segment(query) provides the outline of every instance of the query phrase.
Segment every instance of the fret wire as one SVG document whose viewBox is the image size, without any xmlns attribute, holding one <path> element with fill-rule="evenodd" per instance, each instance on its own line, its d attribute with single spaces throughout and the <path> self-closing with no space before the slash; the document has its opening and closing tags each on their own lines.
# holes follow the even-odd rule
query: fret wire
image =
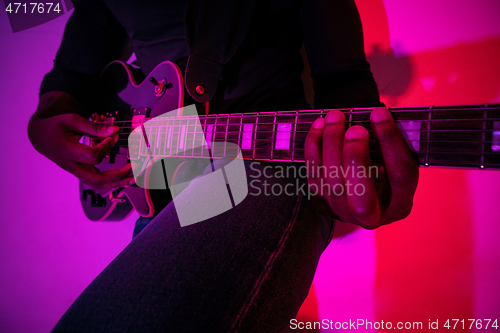
<svg viewBox="0 0 500 333">
<path fill-rule="evenodd" d="M 182 139 L 182 119 L 179 119 L 179 132 L 177 140 L 177 146 L 178 150 L 179 150 L 183 149 L 181 147 L 181 144 L 183 148 L 184 146 L 182 144 L 181 137 Z M 184 152 L 180 151 L 180 155 L 181 154 Z M 177 155 L 178 157 L 179 155 L 179 151 Z"/>
<path fill-rule="evenodd" d="M 163 131 L 167 131 L 168 126 L 166 126 L 166 122 L 164 119 L 162 122 L 162 126 L 160 130 L 160 137 L 159 141 L 161 142 L 160 149 L 160 154 L 163 156 L 165 156 L 165 150 L 166 145 L 165 141 L 163 137 Z M 168 135 L 165 135 L 165 139 L 167 136 Z"/>
<path fill-rule="evenodd" d="M 429 159 L 430 141 L 430 134 L 431 134 L 430 130 L 432 115 L 432 106 L 430 106 L 428 113 L 428 117 L 427 128 L 428 132 L 427 133 L 427 143 L 426 147 L 425 164 L 423 165 L 428 166 L 429 166 Z"/>
<path fill-rule="evenodd" d="M 154 136 L 155 142 L 153 150 L 154 155 L 157 156 L 159 155 L 159 144 L 158 139 L 159 141 L 159 136 L 160 126 L 156 125 L 155 128 L 156 126 L 155 136 L 156 134 L 155 138 Z"/>
<path fill-rule="evenodd" d="M 187 132 L 189 122 L 189 118 L 186 119 L 186 121 L 187 125 L 182 125 L 181 129 L 184 136 L 182 139 L 183 139 L 183 143 L 184 157 L 186 157 L 187 139 L 186 130 Z"/>
<path fill-rule="evenodd" d="M 239 128 L 238 143 L 238 147 L 241 147 L 242 134 L 242 130 L 243 120 L 242 114 L 241 113 L 240 120 Z"/>
<path fill-rule="evenodd" d="M 229 122 L 229 117 L 230 116 L 226 117 L 226 128 L 224 142 L 224 147 L 223 154 L 224 160 L 226 156 L 227 142 L 227 138 Z"/>
<path fill-rule="evenodd" d="M 192 153 L 191 157 L 194 157 L 194 153 L 195 141 L 197 129 L 198 125 L 197 127 L 197 121 L 196 119 L 192 120 L 194 121 L 193 140 L 192 145 Z"/>
<path fill-rule="evenodd" d="M 167 122 L 167 127 L 165 131 L 165 142 L 164 155 L 172 156 L 172 148 L 170 144 L 170 138 L 172 134 L 172 120 L 168 119 Z M 167 154 L 167 150 L 168 148 L 168 152 Z"/>
<path fill-rule="evenodd" d="M 255 119 L 255 127 L 253 135 L 255 139 L 254 144 L 252 157 L 255 159 L 255 153 L 256 147 L 257 135 L 258 119 L 259 115 L 258 113 Z M 252 139 L 251 143 L 253 141 Z"/>
<path fill-rule="evenodd" d="M 350 128 L 352 125 L 353 109 L 350 109 L 349 114 L 349 124 L 348 128 Z"/>
<path fill-rule="evenodd" d="M 273 159 L 274 151 L 273 147 L 274 147 L 276 135 L 275 134 L 277 129 L 276 124 L 276 118 L 277 112 L 274 113 L 273 124 L 273 128 L 271 142 L 271 150 L 270 157 L 271 161 Z"/>
<path fill-rule="evenodd" d="M 156 144 L 154 148 L 154 154 L 156 155 L 160 155 L 158 154 L 159 142 L 159 136 L 160 126 L 156 126 Z"/>
<path fill-rule="evenodd" d="M 151 153 L 151 149 L 153 148 L 154 150 L 154 146 L 152 141 L 153 137 L 153 126 L 148 126 L 150 127 L 146 128 L 146 132 L 150 132 L 149 133 L 147 136 L 148 144 L 149 142 L 148 147 L 149 153 Z"/>
<path fill-rule="evenodd" d="M 298 115 L 298 110 L 296 110 L 295 113 L 294 130 L 293 136 L 292 149 L 292 156 L 291 160 L 294 161 L 295 155 L 296 136 L 297 129 Z"/>
<path fill-rule="evenodd" d="M 168 156 L 170 156 L 172 155 L 171 150 L 171 143 L 170 143 L 172 131 L 173 126 L 172 124 L 172 120 L 167 120 L 168 129 L 167 130 L 166 135 L 165 154 L 166 156 L 167 154 L 167 148 L 169 149 L 168 152 Z"/>
<path fill-rule="evenodd" d="M 219 116 L 217 113 L 215 116 L 215 123 L 214 127 L 215 131 L 212 134 L 213 138 L 213 142 L 216 142 L 217 126 L 218 121 L 219 117 Z M 211 158 L 215 158 L 213 148 L 211 145 L 212 152 L 211 156 L 213 157 Z"/>
<path fill-rule="evenodd" d="M 178 131 L 179 130 L 177 138 L 177 144 L 175 144 L 176 148 L 176 152 L 175 156 L 179 156 L 179 148 L 180 132 L 180 128 L 177 124 L 175 127 L 174 125 L 174 130 L 177 126 Z M 172 135 L 172 143 L 174 146 L 174 135 Z M 174 132 L 173 134 L 175 134 Z M 180 120 L 179 121 L 180 123 Z"/>
<path fill-rule="evenodd" d="M 181 140 L 182 136 L 182 120 L 183 119 L 179 120 L 179 134 L 177 142 L 178 148 L 179 149 L 181 149 L 182 142 Z M 185 147 L 184 144 L 182 147 Z M 181 153 L 182 155 L 182 150 Z"/>
<path fill-rule="evenodd" d="M 148 136 L 149 146 L 149 152 L 150 154 L 154 154 L 154 126 L 149 126 L 146 128 L 146 132 L 149 132 Z"/>
<path fill-rule="evenodd" d="M 176 151 L 176 148 L 174 142 L 174 138 L 176 127 L 176 122 L 173 118 L 171 121 L 172 122 L 170 127 L 169 134 L 169 140 L 168 138 L 169 144 L 169 155 L 172 156 L 176 156 L 175 149 Z"/>
<path fill-rule="evenodd" d="M 159 146 L 158 150 L 160 155 L 161 155 L 163 156 L 163 152 L 165 144 L 164 142 L 164 138 L 163 131 L 167 130 L 163 123 L 163 125 L 160 128 Z"/>
<path fill-rule="evenodd" d="M 487 108 L 485 108 L 484 111 L 483 116 L 483 122 L 482 126 L 483 130 L 482 135 L 482 140 L 483 142 L 481 150 L 481 154 L 480 169 L 484 169 L 484 160 L 485 144 L 484 144 L 486 133 L 483 131 L 486 130 L 486 120 L 484 120 L 485 119 L 487 119 Z"/>
<path fill-rule="evenodd" d="M 161 126 L 157 125 L 157 130 L 158 134 L 157 132 L 156 143 L 155 148 L 159 148 L 159 143 L 160 137 L 159 130 L 160 132 L 160 127 Z M 155 153 L 156 155 L 156 152 Z"/>
<path fill-rule="evenodd" d="M 163 147 L 164 145 L 163 151 L 165 156 L 169 156 L 172 154 L 168 153 L 167 152 L 167 148 L 168 150 L 170 146 L 169 141 L 169 136 L 171 129 L 170 120 L 166 120 L 165 137 L 165 138 L 163 142 Z"/>
<path fill-rule="evenodd" d="M 204 154 L 205 146 L 208 146 L 208 140 L 210 140 L 210 138 L 207 138 L 208 127 L 207 126 L 207 121 L 208 117 L 203 117 L 205 118 L 204 125 L 202 131 L 202 133 L 206 133 L 204 135 L 204 142 L 202 143 L 200 155 L 202 157 L 204 157 Z"/>
<path fill-rule="evenodd" d="M 168 154 L 170 157 L 172 154 L 171 139 L 173 128 L 173 121 L 171 120 L 167 120 L 168 129 L 166 135 L 165 154 L 166 156 L 167 154 L 167 153 L 166 149 L 168 148 L 169 149 Z"/>
<path fill-rule="evenodd" d="M 165 132 L 165 138 L 163 138 L 163 134 L 160 140 L 161 141 L 161 145 L 162 149 L 160 149 L 160 153 L 163 149 L 163 154 L 161 155 L 165 156 L 166 154 L 166 149 L 167 143 L 166 145 L 166 140 L 168 136 L 168 120 L 164 120 L 163 123 L 163 128 Z"/>
</svg>

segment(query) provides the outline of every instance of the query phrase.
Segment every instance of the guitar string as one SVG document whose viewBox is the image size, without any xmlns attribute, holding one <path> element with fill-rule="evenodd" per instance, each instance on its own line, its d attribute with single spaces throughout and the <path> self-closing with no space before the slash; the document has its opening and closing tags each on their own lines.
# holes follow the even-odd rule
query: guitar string
<svg viewBox="0 0 500 333">
<path fill-rule="evenodd" d="M 441 116 L 440 113 L 458 111 L 462 113 L 465 111 L 475 111 L 479 113 L 477 118 L 455 118 L 433 119 L 430 121 L 453 121 L 476 120 L 482 120 L 486 121 L 493 120 L 499 120 L 499 118 L 483 118 L 484 112 L 487 111 L 500 111 L 500 105 L 493 105 L 495 106 L 461 107 L 441 107 L 414 109 L 415 108 L 408 109 L 388 108 L 390 112 L 395 114 L 402 113 L 428 113 L 432 111 L 434 117 Z M 294 117 L 295 115 L 303 117 L 323 115 L 325 110 L 327 111 L 333 109 L 325 109 L 323 110 L 309 110 L 287 111 L 252 113 L 215 114 L 211 115 L 198 115 L 199 119 L 215 119 L 228 118 L 232 119 L 266 117 Z M 370 109 L 340 109 L 344 114 L 363 115 L 371 113 L 373 109 L 369 108 Z M 142 118 L 143 122 L 159 120 L 158 118 Z M 423 119 L 411 119 L 409 120 L 424 121 L 428 121 L 428 117 L 423 117 Z M 115 120 L 116 123 L 123 122 L 130 122 L 130 120 Z M 176 117 L 167 117 L 171 120 Z M 195 116 L 189 116 L 193 119 Z"/>
<path fill-rule="evenodd" d="M 472 143 L 477 144 L 488 143 L 492 143 L 500 139 L 494 138 L 486 140 L 442 140 L 434 139 L 430 140 L 420 139 L 412 139 L 410 137 L 408 141 L 426 143 L 426 142 L 437 143 Z M 239 134 L 245 132 L 212 132 L 213 139 L 210 141 L 219 142 L 224 142 L 226 138 L 217 138 L 216 135 L 230 133 L 239 135 L 235 138 L 229 138 L 228 142 L 235 141 L 248 140 L 252 142 L 274 141 L 278 140 L 282 141 L 281 139 L 261 138 L 243 139 Z M 199 141 L 202 142 L 206 140 L 204 138 L 196 136 L 206 135 L 204 132 L 184 132 L 185 141 L 190 143 Z M 173 143 L 178 142 L 181 135 L 178 131 L 175 133 L 161 133 L 160 136 L 159 141 L 163 142 L 167 141 L 167 137 L 171 136 L 169 141 Z M 152 141 L 158 141 L 158 137 L 157 132 L 148 134 Z M 480 135 L 483 132 L 491 132 L 491 130 L 468 130 L 468 132 L 472 132 Z M 441 133 L 454 131 L 462 133 L 465 130 L 440 130 Z M 278 131 L 260 131 L 257 133 L 281 133 Z M 406 132 L 428 132 L 423 130 L 411 130 Z M 295 141 L 304 141 L 305 138 L 296 138 Z M 296 133 L 308 133 L 308 131 L 296 131 Z M 369 142 L 377 142 L 373 139 L 369 139 Z M 124 146 L 118 144 L 114 146 Z M 121 139 L 118 141 L 122 141 L 125 139 Z M 461 134 L 460 138 L 464 137 Z M 367 131 L 370 133 L 373 131 Z M 280 132 L 283 133 L 288 133 L 286 132 Z M 189 135 L 194 135 L 190 137 Z"/>
<path fill-rule="evenodd" d="M 487 132 L 496 132 L 500 133 L 500 128 L 496 129 L 497 128 L 487 129 L 472 128 L 450 129 L 445 128 L 426 130 L 428 129 L 411 129 L 405 130 L 403 127 L 404 132 L 421 132 L 425 133 L 430 132 L 432 133 L 437 132 L 480 132 L 478 133 Z M 310 128 L 299 130 L 291 131 L 293 130 L 268 130 L 258 129 L 257 132 L 260 133 L 273 133 L 280 132 L 284 133 L 289 132 L 305 133 L 309 132 Z M 236 133 L 245 133 L 248 131 L 229 131 L 225 130 L 219 131 L 213 131 L 212 129 L 212 134 L 223 134 L 227 133 L 231 134 Z M 182 127 L 189 126 L 187 125 L 180 125 L 182 126 L 164 127 L 160 128 L 167 128 L 182 129 Z M 185 130 L 184 133 L 203 133 L 197 130 L 195 131 Z M 120 134 L 129 134 L 129 131 L 121 131 Z M 156 128 L 160 126 L 150 126 L 146 128 Z M 128 127 L 124 128 L 120 128 L 127 130 L 133 127 Z M 372 132 L 371 128 L 366 129 L 370 132 Z M 190 126 L 191 127 L 196 125 L 189 125 Z"/>
<path fill-rule="evenodd" d="M 203 149 L 207 150 L 206 148 L 202 148 L 205 146 L 205 140 L 189 140 L 188 145 L 192 146 L 190 150 L 195 150 Z M 251 148 L 246 149 L 246 150 L 255 148 L 258 149 L 268 150 L 272 149 L 276 151 L 292 151 L 292 149 L 277 149 L 272 147 L 266 146 L 262 146 L 255 145 L 256 141 L 252 139 L 252 143 L 254 143 Z M 166 148 L 162 146 L 157 147 L 155 146 L 151 147 L 150 150 L 169 149 L 174 149 L 178 146 L 179 140 L 175 140 L 170 143 L 171 148 Z M 471 151 L 435 151 L 429 153 L 458 153 L 466 153 L 481 154 L 481 152 Z M 211 141 L 212 143 L 219 142 L 228 142 L 237 144 L 239 140 L 217 140 L 215 141 Z M 492 143 L 492 141 L 474 141 L 473 144 L 478 145 L 482 145 L 485 143 Z M 498 155 L 500 158 L 500 152 L 484 152 L 484 154 Z M 123 145 L 117 144 L 113 147 L 117 147 L 126 148 L 130 145 Z M 445 141 L 444 143 L 463 143 L 463 141 Z M 409 140 L 412 142 L 418 142 L 423 143 L 428 142 L 424 140 L 420 141 L 416 140 Z M 295 151 L 299 151 L 304 150 L 303 148 L 295 148 Z M 271 142 L 271 140 L 258 140 L 261 144 L 262 141 Z M 375 140 L 369 140 L 369 143 L 375 143 Z M 418 151 L 415 153 L 426 153 Z M 444 142 L 435 142 L 438 143 L 442 143 Z M 437 149 L 434 146 L 433 149 Z"/>
</svg>

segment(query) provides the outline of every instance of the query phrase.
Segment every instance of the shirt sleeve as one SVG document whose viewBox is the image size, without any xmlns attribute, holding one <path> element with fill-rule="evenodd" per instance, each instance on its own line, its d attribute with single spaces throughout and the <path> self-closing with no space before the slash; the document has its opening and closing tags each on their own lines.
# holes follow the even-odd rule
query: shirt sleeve
<svg viewBox="0 0 500 333">
<path fill-rule="evenodd" d="M 354 0 L 308 0 L 303 3 L 301 10 L 301 18 L 305 45 L 311 71 L 315 93 L 315 108 L 335 108 L 381 106 L 378 89 L 365 56 L 362 27 L 360 17 Z"/>
<path fill-rule="evenodd" d="M 67 23 L 64 33 L 62 42 L 55 59 L 53 68 L 43 79 L 40 90 L 40 95 L 49 91 L 63 91 L 75 97 L 84 107 L 94 105 L 103 97 L 99 75 L 108 63 L 114 60 L 120 60 L 124 61 L 132 54 L 130 40 L 124 28 L 111 13 L 104 3 L 98 0 L 74 0 L 74 11 Z"/>
</svg>

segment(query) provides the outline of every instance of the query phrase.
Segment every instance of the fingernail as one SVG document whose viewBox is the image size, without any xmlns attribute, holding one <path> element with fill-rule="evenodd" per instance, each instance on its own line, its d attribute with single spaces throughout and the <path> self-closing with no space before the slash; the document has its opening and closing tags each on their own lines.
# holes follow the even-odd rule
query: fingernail
<svg viewBox="0 0 500 333">
<path fill-rule="evenodd" d="M 346 131 L 345 137 L 347 140 L 351 140 L 364 138 L 368 133 L 368 132 L 364 127 L 358 126 L 353 126 Z"/>
<path fill-rule="evenodd" d="M 389 113 L 386 107 L 377 107 L 372 111 L 371 118 L 374 122 L 380 122 L 389 119 Z"/>
<path fill-rule="evenodd" d="M 324 118 L 319 118 L 317 119 L 313 122 L 312 127 L 315 129 L 320 129 L 324 128 L 324 120 L 325 122 Z"/>
<path fill-rule="evenodd" d="M 135 178 L 132 178 L 128 183 L 128 185 L 134 185 L 135 183 Z"/>
<path fill-rule="evenodd" d="M 344 121 L 345 117 L 343 113 L 342 112 L 337 110 L 332 110 L 334 111 L 330 111 L 325 118 L 325 120 L 327 124 L 340 122 L 343 121 Z"/>
<path fill-rule="evenodd" d="M 116 132 L 120 129 L 119 128 L 118 126 L 110 126 L 109 128 L 108 126 L 107 132 L 111 134 Z"/>
</svg>

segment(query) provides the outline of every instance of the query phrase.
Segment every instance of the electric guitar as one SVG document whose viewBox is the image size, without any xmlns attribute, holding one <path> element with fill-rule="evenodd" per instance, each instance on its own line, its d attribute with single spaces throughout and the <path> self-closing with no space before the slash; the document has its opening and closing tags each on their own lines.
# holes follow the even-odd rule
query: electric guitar
<svg viewBox="0 0 500 333">
<path fill-rule="evenodd" d="M 313 121 L 319 117 L 324 117 L 330 110 L 309 110 L 187 116 L 179 114 L 163 116 L 168 111 L 180 109 L 184 104 L 182 74 L 176 65 L 167 61 L 160 64 L 138 84 L 138 78 L 142 73 L 118 60 L 107 66 L 102 75 L 118 98 L 107 105 L 104 114 L 94 114 L 91 120 L 120 126 L 119 140 L 108 156 L 97 167 L 101 170 L 119 169 L 131 161 L 144 168 L 139 180 L 144 184 L 150 182 L 153 174 L 164 173 L 162 159 L 175 158 L 178 166 L 172 170 L 173 177 L 185 178 L 193 169 L 193 161 L 223 158 L 241 158 L 251 160 L 295 162 L 304 162 L 304 141 Z M 448 167 L 490 169 L 500 169 L 500 104 L 492 105 L 479 105 L 411 107 L 388 108 L 398 123 L 403 134 L 423 167 Z M 170 200 L 170 190 L 153 190 L 154 186 L 133 186 L 103 190 L 96 190 L 80 181 L 80 197 L 85 214 L 93 221 L 116 221 L 126 218 L 135 208 L 141 216 L 150 217 Z M 370 130 L 369 116 L 371 108 L 342 109 L 346 117 L 346 126 L 361 125 Z M 380 161 L 374 140 L 370 139 L 370 153 L 373 162 Z M 141 139 L 129 140 L 130 132 L 140 133 Z M 96 139 L 86 139 L 88 145 L 96 144 Z"/>
</svg>

